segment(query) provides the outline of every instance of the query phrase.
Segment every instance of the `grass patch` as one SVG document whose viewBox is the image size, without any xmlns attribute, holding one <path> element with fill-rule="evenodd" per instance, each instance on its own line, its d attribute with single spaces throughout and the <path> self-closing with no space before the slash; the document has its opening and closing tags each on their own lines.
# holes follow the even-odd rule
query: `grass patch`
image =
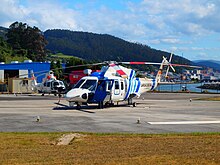
<svg viewBox="0 0 220 165">
<path fill-rule="evenodd" d="M 51 57 L 56 58 L 70 59 L 71 58 L 79 58 L 74 56 L 69 55 L 65 55 L 61 53 L 56 53 L 58 54 L 52 54 Z"/>
<path fill-rule="evenodd" d="M 62 146 L 55 145 L 57 140 L 65 133 L 0 133 L 0 160 L 1 164 L 220 164 L 220 133 L 212 133 L 172 134 L 158 134 L 154 135 L 148 134 L 117 134 L 83 133 L 82 138 L 73 140 L 70 145 Z"/>
</svg>

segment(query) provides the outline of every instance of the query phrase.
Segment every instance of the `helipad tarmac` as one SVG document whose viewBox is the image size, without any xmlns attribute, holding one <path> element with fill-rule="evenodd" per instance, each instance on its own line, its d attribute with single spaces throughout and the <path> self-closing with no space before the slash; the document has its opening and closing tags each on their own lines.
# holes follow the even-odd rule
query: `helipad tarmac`
<svg viewBox="0 0 220 165">
<path fill-rule="evenodd" d="M 63 99 L 61 100 L 61 104 L 57 104 L 58 98 L 53 96 L 36 96 L 20 95 L 16 96 L 12 95 L 0 95 L 0 132 L 64 132 L 68 131 L 77 132 L 120 132 L 143 133 L 166 133 L 205 132 L 220 132 L 220 102 L 216 101 L 205 101 L 197 100 L 195 98 L 219 96 L 216 94 L 202 94 L 180 93 L 147 93 L 139 99 L 136 99 L 137 107 L 127 106 L 126 102 L 120 103 L 118 107 L 110 107 L 103 109 L 96 109 L 96 105 L 92 105 L 91 107 L 84 107 L 80 110 L 70 109 L 67 102 Z"/>
</svg>

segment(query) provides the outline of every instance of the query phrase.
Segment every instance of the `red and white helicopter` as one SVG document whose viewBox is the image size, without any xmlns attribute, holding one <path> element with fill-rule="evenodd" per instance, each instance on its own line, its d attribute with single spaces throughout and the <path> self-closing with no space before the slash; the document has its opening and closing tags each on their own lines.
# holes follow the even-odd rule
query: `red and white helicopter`
<svg viewBox="0 0 220 165">
<path fill-rule="evenodd" d="M 136 106 L 136 103 L 131 101 L 135 97 L 139 97 L 142 93 L 153 90 L 157 87 L 160 82 L 163 68 L 165 66 L 167 66 L 167 70 L 166 75 L 167 75 L 170 68 L 174 71 L 176 70 L 172 67 L 174 66 L 195 67 L 199 68 L 197 66 L 193 66 L 176 64 L 171 64 L 172 55 L 171 54 L 169 61 L 164 57 L 161 63 L 147 62 L 122 62 L 118 63 L 113 61 L 108 62 L 104 62 L 108 66 L 103 66 L 100 72 L 95 72 L 91 74 L 80 79 L 76 85 L 65 95 L 66 100 L 68 101 L 70 106 L 74 106 L 76 103 L 76 108 L 80 109 L 82 104 L 97 103 L 99 108 L 103 108 L 105 104 L 106 105 L 112 105 L 121 101 L 126 101 L 127 99 L 129 105 Z M 127 68 L 118 64 L 134 64 L 138 65 L 142 64 L 149 65 L 160 65 L 158 72 L 155 79 L 150 79 L 146 77 L 144 78 L 139 78 L 135 76 L 135 70 Z"/>
</svg>

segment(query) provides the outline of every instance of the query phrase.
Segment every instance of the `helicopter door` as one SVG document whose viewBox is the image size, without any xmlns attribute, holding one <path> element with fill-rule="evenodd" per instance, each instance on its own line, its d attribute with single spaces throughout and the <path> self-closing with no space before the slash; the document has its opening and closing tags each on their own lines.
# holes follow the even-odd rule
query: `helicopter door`
<svg viewBox="0 0 220 165">
<path fill-rule="evenodd" d="M 106 92 L 106 96 L 105 101 L 108 102 L 110 101 L 111 103 L 112 99 L 112 96 L 113 92 L 112 87 L 113 89 L 113 81 L 112 80 L 109 80 L 105 81 L 106 90 L 105 88 Z"/>
<path fill-rule="evenodd" d="M 126 90 L 125 86 L 125 82 L 122 80 L 120 81 L 120 85 L 121 93 L 120 91 L 121 99 L 122 100 L 123 100 L 125 96 Z"/>
<path fill-rule="evenodd" d="M 120 93 L 120 85 L 118 80 L 115 80 L 114 88 L 115 90 L 114 91 L 114 95 L 119 95 Z"/>
<path fill-rule="evenodd" d="M 57 81 L 52 81 L 51 84 L 51 90 L 55 91 L 59 88 L 56 88 L 59 86 L 59 82 Z"/>
<path fill-rule="evenodd" d="M 123 97 L 121 95 L 121 85 L 119 80 L 115 80 L 114 83 L 112 90 L 112 101 L 118 101 L 122 100 Z"/>
<path fill-rule="evenodd" d="M 46 82 L 46 86 L 44 88 L 44 92 L 51 92 L 51 82 Z"/>
</svg>

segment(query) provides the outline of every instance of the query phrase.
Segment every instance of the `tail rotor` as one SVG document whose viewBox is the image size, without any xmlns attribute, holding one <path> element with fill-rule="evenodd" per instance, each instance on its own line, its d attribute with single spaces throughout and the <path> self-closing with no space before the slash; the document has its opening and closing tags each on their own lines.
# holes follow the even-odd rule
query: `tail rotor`
<svg viewBox="0 0 220 165">
<path fill-rule="evenodd" d="M 163 58 L 165 59 L 166 63 L 166 65 L 168 65 L 165 76 L 167 78 L 168 77 L 168 73 L 170 68 L 174 71 L 172 72 L 175 72 L 175 70 L 171 63 L 172 59 L 173 53 L 171 53 L 169 60 L 168 62 L 167 60 L 164 56 Z"/>
</svg>

